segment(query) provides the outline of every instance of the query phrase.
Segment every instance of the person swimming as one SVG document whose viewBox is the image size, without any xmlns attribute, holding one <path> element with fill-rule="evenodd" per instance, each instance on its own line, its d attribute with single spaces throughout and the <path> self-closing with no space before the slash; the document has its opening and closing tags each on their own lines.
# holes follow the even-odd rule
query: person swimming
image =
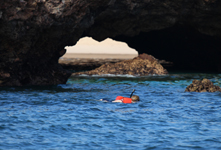
<svg viewBox="0 0 221 150">
<path fill-rule="evenodd" d="M 134 95 L 129 98 L 127 97 L 117 96 L 117 98 L 113 101 L 112 102 L 128 103 L 135 103 L 139 101 L 140 101 L 139 96 L 135 95 Z"/>
<path fill-rule="evenodd" d="M 126 103 L 135 103 L 139 101 L 140 101 L 140 100 L 139 96 L 135 95 L 132 94 L 136 91 L 134 89 L 130 96 L 130 99 L 129 97 L 117 96 L 115 100 L 111 101 L 106 99 L 99 99 L 102 101 L 107 102 L 111 102 Z"/>
</svg>

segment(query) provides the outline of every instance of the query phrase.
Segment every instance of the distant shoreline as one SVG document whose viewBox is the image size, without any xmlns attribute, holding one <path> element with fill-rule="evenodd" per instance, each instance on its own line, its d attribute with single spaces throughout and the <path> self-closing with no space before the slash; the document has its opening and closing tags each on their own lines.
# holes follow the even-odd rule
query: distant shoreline
<svg viewBox="0 0 221 150">
<path fill-rule="evenodd" d="M 104 59 L 132 59 L 137 56 L 139 55 L 135 54 L 110 54 L 94 53 L 66 53 L 65 55 L 60 58 L 87 58 L 94 59 L 92 58 L 97 59 L 97 58 Z"/>
</svg>

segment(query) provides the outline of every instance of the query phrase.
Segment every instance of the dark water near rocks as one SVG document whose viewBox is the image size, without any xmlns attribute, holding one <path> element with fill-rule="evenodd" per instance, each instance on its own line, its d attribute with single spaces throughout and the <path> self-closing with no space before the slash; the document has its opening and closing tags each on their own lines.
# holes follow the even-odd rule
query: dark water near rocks
<svg viewBox="0 0 221 150">
<path fill-rule="evenodd" d="M 221 93 L 190 93 L 184 92 L 185 88 L 195 79 L 207 78 L 213 81 L 217 85 L 221 86 L 221 74 L 172 74 L 167 76 L 133 77 L 80 77 L 70 78 L 67 85 L 31 87 L 18 87 L 0 88 L 0 149 L 84 149 L 150 149 L 221 149 Z M 98 101 L 101 98 L 107 98 L 114 99 L 117 95 L 129 96 L 133 89 L 136 89 L 135 94 L 140 96 L 142 102 L 131 104 L 109 103 Z"/>
</svg>

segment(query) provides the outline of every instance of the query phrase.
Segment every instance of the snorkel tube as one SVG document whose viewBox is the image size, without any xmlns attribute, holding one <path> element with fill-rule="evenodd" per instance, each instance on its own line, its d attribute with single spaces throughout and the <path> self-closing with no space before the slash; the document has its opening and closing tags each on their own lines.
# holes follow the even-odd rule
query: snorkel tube
<svg viewBox="0 0 221 150">
<path fill-rule="evenodd" d="M 129 99 L 129 97 L 117 96 L 115 100 L 116 102 L 116 100 L 120 100 L 120 102 L 125 103 L 132 103 L 132 101 L 131 96 L 132 98 L 134 91 L 135 93 L 135 89 L 134 88 L 131 94 Z"/>
<path fill-rule="evenodd" d="M 134 88 L 130 96 L 130 98 L 131 98 L 133 94 L 135 91 L 135 90 Z"/>
</svg>

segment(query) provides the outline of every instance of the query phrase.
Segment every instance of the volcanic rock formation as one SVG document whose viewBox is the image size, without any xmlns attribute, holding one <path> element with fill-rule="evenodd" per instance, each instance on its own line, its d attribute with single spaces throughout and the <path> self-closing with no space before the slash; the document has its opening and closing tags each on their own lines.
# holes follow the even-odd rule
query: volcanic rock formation
<svg viewBox="0 0 221 150">
<path fill-rule="evenodd" d="M 64 47 L 74 45 L 81 37 L 90 36 L 99 41 L 103 40 L 108 37 L 127 42 L 129 46 L 135 47 L 139 53 L 144 52 L 151 54 L 160 59 L 165 59 L 184 66 L 198 68 L 212 68 L 216 71 L 221 69 L 220 51 L 221 33 L 221 1 L 217 0 L 119 0 L 0 0 L 0 86 L 46 85 L 51 84 L 57 84 L 66 82 L 71 73 L 62 69 L 58 63 L 58 59 L 65 53 Z M 140 38 L 142 38 L 142 44 L 136 44 Z M 183 45 L 190 45 L 186 49 L 182 49 Z M 160 45 L 164 46 L 159 48 L 154 48 Z M 175 33 L 171 38 L 171 32 Z M 140 47 L 144 43 L 148 45 Z M 160 35 L 162 30 L 163 36 Z M 136 36 L 136 39 L 131 38 Z"/>
<path fill-rule="evenodd" d="M 191 84 L 187 87 L 185 91 L 188 92 L 214 92 L 218 91 L 221 92 L 221 88 L 219 86 L 213 85 L 213 84 L 210 80 L 206 79 L 202 79 L 204 80 L 199 81 L 201 80 L 193 80 Z"/>
<path fill-rule="evenodd" d="M 109 63 L 105 64 L 98 68 L 90 71 L 73 73 L 72 76 L 85 74 L 88 75 L 105 75 L 109 74 L 120 75 L 133 75 L 137 76 L 154 75 L 163 75 L 168 74 L 167 70 L 162 67 L 162 66 L 153 56 L 145 54 L 141 54 L 143 55 L 140 55 L 131 60 L 125 60 L 120 62 L 114 63 Z"/>
</svg>

